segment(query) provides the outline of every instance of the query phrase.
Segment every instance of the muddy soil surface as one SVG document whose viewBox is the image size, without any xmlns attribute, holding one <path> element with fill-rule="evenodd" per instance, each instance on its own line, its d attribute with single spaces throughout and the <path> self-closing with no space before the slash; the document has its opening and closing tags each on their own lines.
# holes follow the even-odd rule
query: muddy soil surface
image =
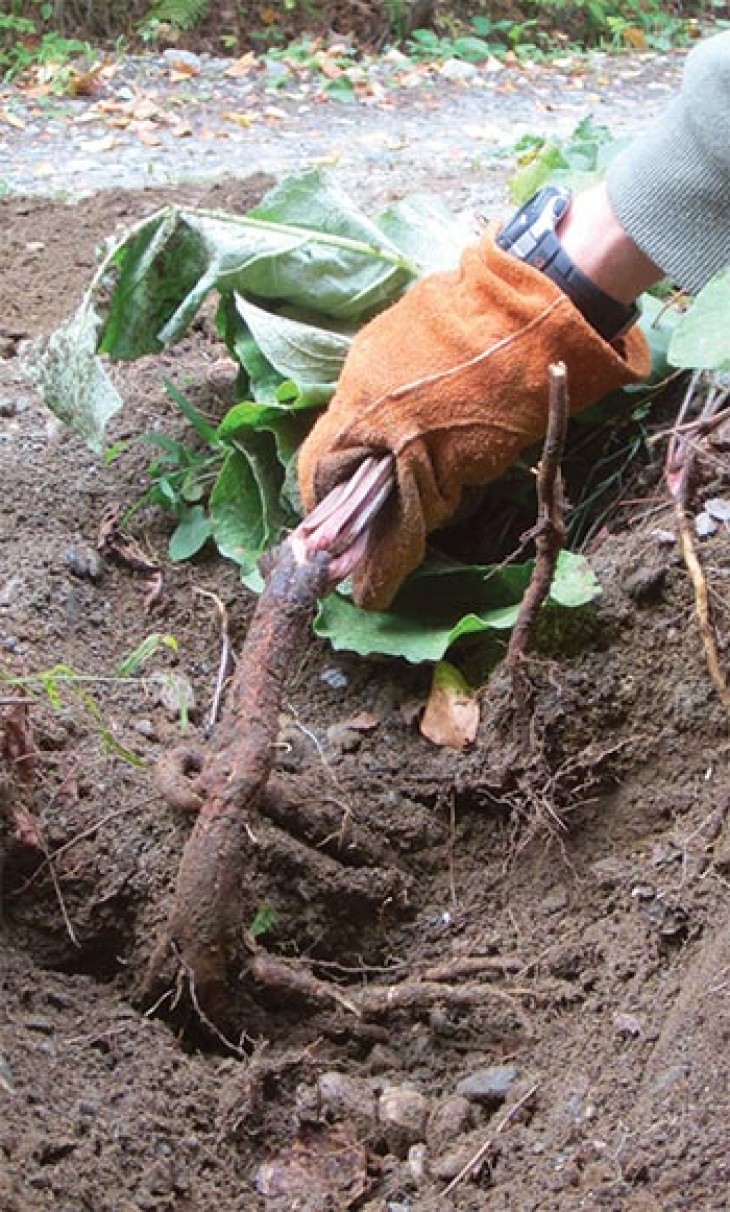
<svg viewBox="0 0 730 1212">
<path fill-rule="evenodd" d="M 315 640 L 291 679 L 274 779 L 261 811 L 262 833 L 247 876 L 248 931 L 261 910 L 270 919 L 257 944 L 307 976 L 298 995 L 242 979 L 232 985 L 233 1030 L 227 1042 L 162 1003 L 162 1017 L 141 1013 L 140 990 L 191 822 L 163 801 L 152 773 L 157 760 L 180 742 L 203 744 L 222 642 L 214 594 L 226 609 L 232 644 L 239 650 L 253 606 L 231 567 L 209 556 L 177 567 L 165 559 L 168 519 L 144 509 L 132 521 L 135 539 L 164 570 L 162 600 L 147 614 L 145 576 L 97 555 L 97 535 L 110 507 L 130 504 L 145 490 L 149 451 L 133 441 L 105 465 L 46 414 L 20 371 L 21 340 L 48 331 L 69 313 L 92 272 L 96 247 L 118 227 L 173 198 L 236 211 L 256 202 L 267 182 L 253 170 L 281 173 L 313 153 L 307 130 L 342 146 L 346 183 L 375 205 L 427 184 L 460 208 L 481 194 L 503 205 L 507 160 L 469 162 L 467 125 L 498 120 L 548 130 L 596 108 L 584 89 L 568 95 L 562 75 L 538 112 L 532 95 L 448 88 L 399 99 L 398 111 L 324 109 L 245 133 L 235 179 L 142 191 L 125 143 L 115 151 L 113 170 L 62 175 L 85 198 L 77 205 L 35 194 L 76 156 L 74 129 L 6 132 L 12 156 L 0 172 L 26 193 L 0 201 L 0 453 L 3 517 L 0 628 L 3 673 L 32 679 L 2 692 L 0 1019 L 0 1207 L 5 1212 L 99 1212 L 363 1208 L 393 1212 L 725 1209 L 729 1201 L 730 863 L 727 720 L 713 691 L 694 622 L 692 587 L 668 531 L 674 525 L 651 467 L 634 495 L 645 499 L 616 514 L 591 555 L 604 592 L 596 608 L 545 634 L 536 676 L 535 750 L 528 759 L 515 748 L 507 722 L 508 684 L 498 672 L 484 689 L 479 742 L 465 754 L 431 746 L 414 727 L 414 706 L 428 694 L 428 670 L 336 654 Z M 185 434 L 162 386 L 168 376 L 213 414 L 221 408 L 211 372 L 222 352 L 205 318 L 183 343 L 160 357 L 114 370 L 128 407 L 112 428 L 115 443 L 155 428 Z M 721 630 L 726 637 L 730 536 L 722 527 L 701 546 Z M 651 93 L 628 81 L 625 93 L 603 87 L 605 118 L 646 121 Z M 727 435 L 719 435 L 697 491 L 706 496 L 728 496 Z M 122 660 L 152 632 L 173 636 L 131 680 L 114 677 Z M 620 63 L 667 89 L 680 68 L 675 59 Z M 186 728 L 162 689 L 174 674 L 196 693 Z M 364 988 L 393 990 L 376 1015 L 353 1014 L 347 999 Z M 362 131 L 373 129 L 386 144 L 408 125 L 410 143 L 374 159 Z M 41 676 L 61 664 L 78 676 L 50 699 Z M 191 155 L 173 176 L 194 175 L 201 165 Z M 32 172 L 49 155 L 55 175 Z"/>
</svg>

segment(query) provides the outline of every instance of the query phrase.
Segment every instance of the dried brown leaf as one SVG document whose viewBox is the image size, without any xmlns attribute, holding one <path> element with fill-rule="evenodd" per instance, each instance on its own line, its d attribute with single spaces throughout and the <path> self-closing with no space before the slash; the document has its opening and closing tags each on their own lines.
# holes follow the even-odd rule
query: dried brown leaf
<svg viewBox="0 0 730 1212">
<path fill-rule="evenodd" d="M 256 1177 L 257 1190 L 266 1198 L 287 1198 L 293 1201 L 305 1197 L 310 1207 L 328 1207 L 349 1208 L 359 1201 L 368 1188 L 367 1164 L 368 1160 L 366 1149 L 359 1142 L 353 1126 L 347 1122 L 332 1127 L 319 1125 L 303 1128 L 292 1144 L 282 1150 L 259 1168 Z"/>
<path fill-rule="evenodd" d="M 458 670 L 448 662 L 442 660 L 435 667 L 431 691 L 420 725 L 421 734 L 434 744 L 462 750 L 474 742 L 478 729 L 480 713 L 476 697 Z"/>
</svg>

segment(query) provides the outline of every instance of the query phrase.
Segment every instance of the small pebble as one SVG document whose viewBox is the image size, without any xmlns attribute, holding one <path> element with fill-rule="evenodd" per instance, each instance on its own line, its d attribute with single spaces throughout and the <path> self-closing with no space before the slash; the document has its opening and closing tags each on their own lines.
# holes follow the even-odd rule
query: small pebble
<svg viewBox="0 0 730 1212">
<path fill-rule="evenodd" d="M 623 588 L 627 595 L 639 606 L 657 603 L 661 600 L 665 586 L 667 574 L 666 566 L 641 568 L 623 578 Z"/>
<path fill-rule="evenodd" d="M 24 587 L 23 579 L 18 575 L 8 577 L 8 578 L 0 587 L 0 607 L 7 607 L 13 605 Z"/>
<path fill-rule="evenodd" d="M 163 52 L 163 56 L 168 66 L 174 69 L 177 66 L 188 68 L 195 72 L 199 71 L 201 67 L 201 60 L 199 56 L 192 52 L 180 49 L 172 48 L 168 48 Z"/>
<path fill-rule="evenodd" d="M 540 903 L 540 909 L 545 915 L 550 915 L 560 911 L 567 907 L 569 900 L 567 890 L 563 887 L 558 887 L 546 895 Z"/>
<path fill-rule="evenodd" d="M 189 679 L 185 674 L 177 672 L 170 672 L 156 676 L 159 686 L 158 701 L 171 719 L 192 715 L 196 706 L 195 692 Z"/>
<path fill-rule="evenodd" d="M 704 509 L 711 517 L 717 521 L 726 523 L 730 522 L 730 499 L 720 498 L 713 498 L 706 501 Z"/>
<path fill-rule="evenodd" d="M 618 1034 L 629 1037 L 636 1038 L 643 1034 L 643 1030 L 641 1022 L 635 1015 L 620 1012 L 613 1015 L 613 1024 Z"/>
<path fill-rule="evenodd" d="M 459 59 L 447 59 L 441 68 L 440 73 L 444 79 L 451 81 L 457 81 L 469 79 L 478 75 L 478 66 Z"/>
<path fill-rule="evenodd" d="M 438 1153 L 471 1128 L 473 1113 L 472 1105 L 466 1097 L 460 1094 L 451 1094 L 438 1102 L 430 1115 L 426 1130 L 426 1140 L 431 1151 Z"/>
<path fill-rule="evenodd" d="M 65 563 L 70 572 L 79 579 L 87 579 L 95 582 L 100 579 L 103 569 L 103 563 L 101 557 L 91 548 L 72 546 L 67 549 L 64 556 Z"/>
<path fill-rule="evenodd" d="M 411 1146 L 408 1152 L 407 1159 L 407 1165 L 413 1180 L 417 1186 L 421 1186 L 426 1177 L 426 1168 L 427 1150 L 425 1144 L 420 1143 Z"/>
<path fill-rule="evenodd" d="M 651 536 L 658 544 L 666 546 L 673 546 L 676 542 L 676 536 L 674 532 L 670 530 L 661 528 L 658 528 L 651 531 Z"/>
<path fill-rule="evenodd" d="M 27 1029 L 34 1032 L 49 1035 L 53 1034 L 54 1030 L 53 1023 L 49 1020 L 38 1017 L 35 1017 L 26 1019 L 24 1024 Z"/>
<path fill-rule="evenodd" d="M 458 1083 L 455 1092 L 474 1102 L 497 1105 L 504 1101 L 518 1075 L 517 1067 L 510 1065 L 497 1065 L 473 1073 Z"/>
<path fill-rule="evenodd" d="M 694 522 L 695 532 L 699 538 L 705 538 L 710 537 L 716 533 L 718 529 L 718 524 L 708 511 L 702 509 L 695 517 Z"/>
<path fill-rule="evenodd" d="M 348 685 L 349 680 L 346 674 L 340 669 L 336 667 L 328 667 L 320 674 L 320 680 L 326 684 L 330 689 L 337 690 L 345 689 Z"/>
</svg>

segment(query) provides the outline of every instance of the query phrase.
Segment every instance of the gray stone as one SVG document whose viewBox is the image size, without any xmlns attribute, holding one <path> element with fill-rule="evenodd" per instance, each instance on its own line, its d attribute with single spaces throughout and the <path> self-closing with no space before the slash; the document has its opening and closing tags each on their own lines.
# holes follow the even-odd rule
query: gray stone
<svg viewBox="0 0 730 1212">
<path fill-rule="evenodd" d="M 341 690 L 347 688 L 349 680 L 346 674 L 339 667 L 332 666 L 324 669 L 320 676 L 320 680 L 331 689 L 336 690 Z"/>
<path fill-rule="evenodd" d="M 95 582 L 101 577 L 103 569 L 103 563 L 99 554 L 92 549 L 84 546 L 72 546 L 67 549 L 64 556 L 65 563 L 70 572 L 79 579 L 87 579 Z"/>
<path fill-rule="evenodd" d="M 407 1164 L 412 1178 L 417 1187 L 422 1185 L 426 1178 L 427 1149 L 424 1143 L 420 1142 L 411 1146 L 408 1151 Z"/>
<path fill-rule="evenodd" d="M 478 66 L 459 59 L 449 59 L 444 62 L 440 73 L 444 79 L 452 81 L 459 81 L 473 78 L 478 75 Z"/>
<path fill-rule="evenodd" d="M 666 566 L 653 567 L 649 566 L 638 569 L 630 573 L 623 578 L 623 588 L 627 595 L 639 606 L 653 605 L 661 601 L 665 588 L 668 570 Z"/>
<path fill-rule="evenodd" d="M 473 1073 L 457 1084 L 456 1093 L 473 1102 L 496 1105 L 503 1102 L 518 1076 L 518 1071 L 516 1067 L 511 1065 L 497 1065 Z"/>
<path fill-rule="evenodd" d="M 178 65 L 189 69 L 194 72 L 200 71 L 201 65 L 201 58 L 196 54 L 186 50 L 174 48 L 167 48 L 163 53 L 163 57 L 170 68 L 174 69 Z"/>
<path fill-rule="evenodd" d="M 141 735 L 148 739 L 156 740 L 158 736 L 156 728 L 152 720 L 145 718 L 141 718 L 134 722 L 134 729 Z"/>
</svg>

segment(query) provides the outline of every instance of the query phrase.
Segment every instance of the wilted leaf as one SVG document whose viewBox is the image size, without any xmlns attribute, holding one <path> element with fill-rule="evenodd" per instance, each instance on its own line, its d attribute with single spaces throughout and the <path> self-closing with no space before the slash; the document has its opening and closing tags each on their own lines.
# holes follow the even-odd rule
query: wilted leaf
<svg viewBox="0 0 730 1212">
<path fill-rule="evenodd" d="M 122 408 L 122 401 L 96 355 L 97 341 L 104 322 L 91 305 L 81 306 L 71 320 L 54 332 L 45 344 L 34 342 L 23 356 L 23 368 L 37 385 L 46 404 L 59 418 L 77 431 L 94 451 L 102 452 L 104 430 L 110 418 Z"/>
<path fill-rule="evenodd" d="M 331 1126 L 304 1126 L 291 1146 L 285 1148 L 257 1169 L 256 1186 L 259 1194 L 270 1199 L 289 1199 L 292 1207 L 298 1206 L 298 1200 L 305 1200 L 307 1207 L 347 1209 L 357 1203 L 368 1188 L 367 1163 L 367 1152 L 359 1142 L 353 1126 L 347 1122 Z"/>
<path fill-rule="evenodd" d="M 420 724 L 420 733 L 434 744 L 462 750 L 474 742 L 478 729 L 480 714 L 478 701 L 460 672 L 448 662 L 442 660 L 435 666 L 430 694 Z"/>
</svg>

